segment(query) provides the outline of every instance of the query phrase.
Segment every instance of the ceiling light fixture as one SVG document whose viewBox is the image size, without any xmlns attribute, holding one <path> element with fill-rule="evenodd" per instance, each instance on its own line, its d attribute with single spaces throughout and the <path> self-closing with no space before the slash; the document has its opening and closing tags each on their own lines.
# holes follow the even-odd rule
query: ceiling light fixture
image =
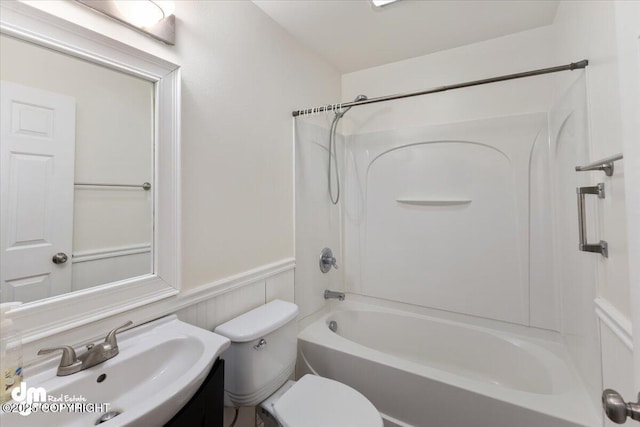
<svg viewBox="0 0 640 427">
<path fill-rule="evenodd" d="M 175 45 L 175 18 L 174 14 L 175 6 L 175 2 L 168 0 L 75 0 L 75 1 L 91 8 L 167 44 Z"/>
<path fill-rule="evenodd" d="M 374 6 L 378 8 L 383 7 L 396 2 L 400 0 L 371 0 Z"/>
</svg>

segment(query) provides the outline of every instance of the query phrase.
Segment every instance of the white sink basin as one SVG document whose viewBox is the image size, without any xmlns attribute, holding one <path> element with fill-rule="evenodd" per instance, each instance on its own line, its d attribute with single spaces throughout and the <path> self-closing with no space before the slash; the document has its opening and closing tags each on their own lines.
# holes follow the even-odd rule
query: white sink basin
<svg viewBox="0 0 640 427">
<path fill-rule="evenodd" d="M 229 347 L 230 342 L 227 338 L 180 321 L 172 315 L 118 334 L 119 354 L 106 362 L 68 376 L 56 377 L 58 360 L 49 362 L 37 373 L 30 375 L 26 370 L 25 381 L 27 387 L 42 387 L 46 390 L 48 403 L 60 403 L 66 400 L 72 403 L 108 403 L 108 411 L 119 411 L 119 415 L 99 425 L 107 427 L 118 426 L 161 426 L 170 420 L 191 398 L 202 384 L 218 356 Z M 15 413 L 3 413 L 0 417 L 2 427 L 41 426 L 92 426 L 107 411 L 101 410 L 94 412 L 72 412 L 64 411 L 57 413 L 33 412 L 26 416 Z M 102 375 L 107 376 L 101 381 L 97 381 Z"/>
</svg>

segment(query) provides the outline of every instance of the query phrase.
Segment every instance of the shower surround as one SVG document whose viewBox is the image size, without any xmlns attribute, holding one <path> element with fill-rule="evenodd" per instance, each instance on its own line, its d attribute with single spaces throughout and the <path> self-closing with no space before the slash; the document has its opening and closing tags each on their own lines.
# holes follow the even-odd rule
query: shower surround
<svg viewBox="0 0 640 427">
<path fill-rule="evenodd" d="M 354 386 L 382 408 L 389 426 L 412 425 L 424 415 L 415 404 L 414 420 L 400 418 L 403 403 L 379 397 L 363 366 L 369 366 L 390 376 L 384 383 L 389 393 L 410 393 L 401 383 L 430 388 L 429 403 L 455 391 L 462 400 L 474 396 L 503 408 L 499 421 L 509 425 L 518 419 L 530 419 L 530 424 L 596 426 L 599 421 L 596 398 L 600 387 L 597 330 L 588 302 L 594 295 L 595 263 L 576 250 L 575 189 L 589 178 L 575 173 L 572 167 L 588 159 L 588 143 L 585 80 L 580 75 L 566 93 L 547 111 L 408 127 L 389 125 L 384 129 L 338 136 L 338 152 L 344 197 L 336 207 L 329 202 L 327 168 L 330 115 L 296 118 L 296 248 L 299 261 L 296 271 L 296 298 L 303 303 L 320 299 L 324 288 L 347 291 L 347 299 L 362 298 L 372 305 L 348 315 L 325 314 L 299 336 L 304 362 L 298 373 L 314 372 Z M 434 347 L 448 350 L 449 359 L 471 353 L 479 364 L 500 369 L 517 365 L 513 373 L 541 371 L 537 379 L 562 371 L 572 372 L 563 385 L 552 383 L 530 389 L 534 382 L 503 372 L 504 376 L 493 380 L 489 371 L 450 364 L 441 376 L 443 358 L 426 357 Z M 516 356 L 502 360 L 491 355 L 491 344 L 504 339 L 538 355 L 545 353 L 527 340 L 528 331 L 538 331 L 558 357 Z M 426 310 L 431 318 L 420 323 L 358 313 L 393 304 L 397 314 Z M 343 268 L 324 275 L 317 270 L 317 249 L 325 246 L 329 242 Z M 470 336 L 463 327 L 443 328 L 438 321 L 456 315 L 468 328 L 486 324 L 485 335 L 472 336 L 467 349 L 451 344 Z M 380 334 L 378 347 L 362 342 L 363 329 L 349 327 L 351 318 L 366 319 L 387 325 L 374 328 Z M 349 114 L 356 121 L 371 123 L 389 111 L 362 107 Z M 391 358 L 380 359 L 381 348 L 400 348 L 390 342 L 395 336 L 418 353 L 392 351 Z M 341 318 L 353 332 L 348 338 L 338 321 L 338 338 L 329 335 L 325 323 Z M 570 407 L 585 407 L 583 414 L 565 413 L 554 404 L 560 394 Z M 496 384 L 516 384 L 508 393 L 478 385 L 478 381 Z M 510 329 L 526 333 L 518 337 L 503 335 Z M 422 339 L 411 334 L 415 330 L 423 330 Z M 399 375 L 406 380 L 394 383 L 392 376 Z M 503 336 L 496 342 L 480 337 Z M 319 310 L 319 300 L 306 314 Z M 335 367 L 344 365 L 355 367 L 345 371 Z M 582 310 L 570 306 L 577 300 Z M 531 409 L 519 412 L 517 406 Z"/>
<path fill-rule="evenodd" d="M 543 256 L 531 257 L 530 247 L 540 248 L 551 240 L 550 222 L 544 220 L 548 212 L 550 192 L 542 180 L 531 176 L 533 172 L 548 173 L 548 142 L 546 113 L 532 114 L 352 135 L 347 138 L 346 149 L 344 223 L 343 237 L 346 291 L 362 295 L 525 325 L 553 328 L 557 317 L 552 278 L 549 274 L 537 274 L 530 278 L 531 272 L 550 271 Z"/>
</svg>

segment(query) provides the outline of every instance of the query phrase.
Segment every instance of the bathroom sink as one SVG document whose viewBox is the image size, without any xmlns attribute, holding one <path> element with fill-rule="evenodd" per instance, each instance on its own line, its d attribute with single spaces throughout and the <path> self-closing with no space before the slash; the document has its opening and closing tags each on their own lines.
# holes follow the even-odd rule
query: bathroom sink
<svg viewBox="0 0 640 427">
<path fill-rule="evenodd" d="M 32 387 L 43 387 L 46 391 L 47 399 L 51 412 L 43 412 L 44 404 L 39 411 L 26 415 L 3 412 L 0 416 L 0 425 L 9 427 L 34 426 L 84 426 L 95 425 L 101 417 L 108 418 L 117 413 L 113 418 L 100 424 L 106 426 L 130 426 L 134 425 L 161 426 L 170 420 L 191 398 L 202 384 L 216 359 L 231 344 L 227 338 L 180 321 L 172 315 L 118 334 L 119 355 L 103 363 L 71 375 L 62 377 L 55 376 L 59 358 L 34 368 L 33 376 L 26 369 L 25 380 L 27 390 Z M 52 404 L 71 404 L 82 403 L 84 411 L 74 412 L 67 410 L 54 413 L 55 408 Z M 95 404 L 94 408 L 86 404 Z"/>
</svg>

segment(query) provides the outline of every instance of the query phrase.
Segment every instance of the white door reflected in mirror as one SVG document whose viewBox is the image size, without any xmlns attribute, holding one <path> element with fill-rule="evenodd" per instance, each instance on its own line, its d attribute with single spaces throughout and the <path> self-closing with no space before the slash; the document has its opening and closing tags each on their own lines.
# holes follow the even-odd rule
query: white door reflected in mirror
<svg viewBox="0 0 640 427">
<path fill-rule="evenodd" d="M 2 35 L 0 39 L 0 76 L 2 80 L 2 149 L 0 156 L 2 164 L 1 273 L 0 302 L 19 301 L 24 303 L 36 301 L 152 273 L 153 187 L 154 94 L 155 87 L 153 82 L 72 57 L 56 51 Z"/>
<path fill-rule="evenodd" d="M 75 98 L 9 82 L 1 81 L 1 96 L 0 147 L 2 195 L 0 204 L 2 208 L 0 255 L 1 278 L 0 301 L 33 301 L 69 292 L 71 288 L 71 263 L 54 264 L 51 256 L 57 252 L 72 253 L 74 156 L 75 142 Z"/>
</svg>

